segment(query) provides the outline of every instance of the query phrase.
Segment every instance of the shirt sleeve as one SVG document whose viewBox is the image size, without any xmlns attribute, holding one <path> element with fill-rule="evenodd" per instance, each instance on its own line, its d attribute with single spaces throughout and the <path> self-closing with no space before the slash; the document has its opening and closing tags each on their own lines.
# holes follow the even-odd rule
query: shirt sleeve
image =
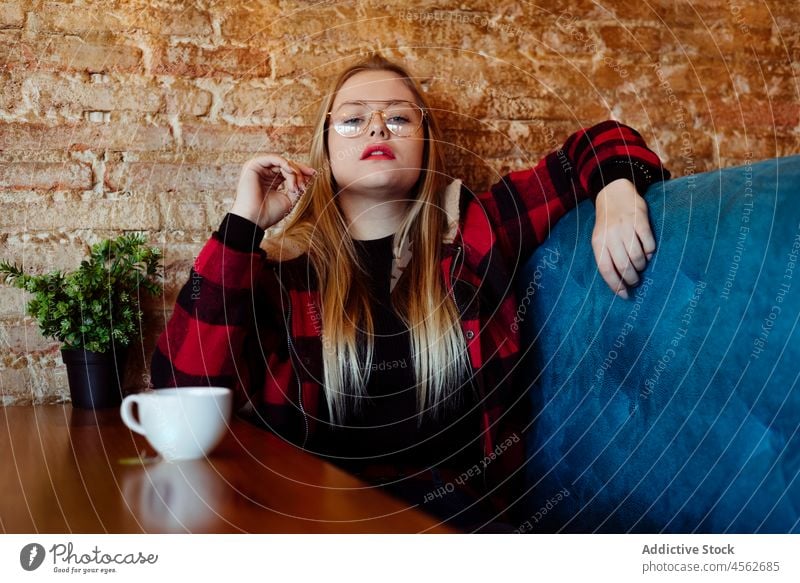
<svg viewBox="0 0 800 583">
<path fill-rule="evenodd" d="M 244 252 L 255 252 L 259 249 L 265 233 L 265 230 L 261 228 L 256 224 L 245 218 L 232 213 L 227 213 L 223 219 L 218 231 L 218 239 L 227 246 L 233 249 Z"/>
<path fill-rule="evenodd" d="M 484 256 L 495 252 L 506 261 L 512 272 L 545 240 L 558 220 L 584 200 L 594 200 L 605 185 L 621 177 L 632 179 L 639 192 L 644 192 L 653 181 L 669 179 L 670 173 L 636 130 L 614 120 L 607 120 L 596 125 L 578 130 L 567 138 L 562 147 L 549 153 L 533 168 L 509 173 L 487 191 L 476 196 L 479 207 L 467 213 L 467 222 L 473 222 L 472 233 L 485 233 L 473 242 Z M 491 224 L 491 232 L 475 224 L 487 221 Z"/>
<path fill-rule="evenodd" d="M 595 196 L 607 185 L 615 180 L 624 178 L 632 181 L 640 195 L 644 195 L 652 183 L 671 179 L 671 173 L 661 163 L 655 154 L 650 150 L 638 152 L 639 156 L 634 155 L 629 156 L 622 147 L 622 152 L 617 154 L 605 155 L 594 171 L 590 179 L 589 190 Z M 635 137 L 640 147 L 644 145 L 644 141 L 640 134 L 635 130 L 626 126 L 628 132 Z"/>
<path fill-rule="evenodd" d="M 189 277 L 179 292 L 173 311 L 164 330 L 158 338 L 151 362 L 151 388 L 185 386 L 222 386 L 234 389 L 238 405 L 256 388 L 249 385 L 250 372 L 244 358 L 246 342 L 252 339 L 263 295 L 258 292 L 260 279 L 264 271 L 265 252 L 256 246 L 261 242 L 258 226 L 241 217 L 228 214 L 200 251 L 189 272 Z M 259 330 L 258 339 L 268 348 L 275 344 L 270 334 L 278 336 L 279 330 L 270 326 Z"/>
</svg>

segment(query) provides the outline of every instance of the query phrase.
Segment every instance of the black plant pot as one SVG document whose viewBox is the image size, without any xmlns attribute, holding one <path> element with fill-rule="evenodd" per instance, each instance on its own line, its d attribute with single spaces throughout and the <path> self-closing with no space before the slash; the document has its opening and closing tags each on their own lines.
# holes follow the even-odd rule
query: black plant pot
<svg viewBox="0 0 800 583">
<path fill-rule="evenodd" d="M 128 352 L 128 348 L 117 346 L 110 351 L 101 353 L 79 349 L 61 349 L 62 358 L 66 366 L 71 397 L 73 407 L 84 409 L 95 409 L 119 407 L 122 400 L 122 388 Z"/>
</svg>

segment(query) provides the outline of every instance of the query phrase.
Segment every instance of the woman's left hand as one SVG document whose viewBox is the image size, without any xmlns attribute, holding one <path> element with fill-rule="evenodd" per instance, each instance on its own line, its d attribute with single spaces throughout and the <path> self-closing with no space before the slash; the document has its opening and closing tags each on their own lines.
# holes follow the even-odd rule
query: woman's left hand
<svg viewBox="0 0 800 583">
<path fill-rule="evenodd" d="M 639 272 L 643 271 L 656 248 L 655 241 L 650 224 L 647 203 L 638 193 L 633 182 L 627 179 L 618 179 L 606 185 L 599 193 L 596 199 L 596 222 L 592 236 L 592 244 L 599 271 L 605 281 L 612 290 L 625 300 L 629 297 L 625 286 L 636 286 L 639 282 Z"/>
</svg>

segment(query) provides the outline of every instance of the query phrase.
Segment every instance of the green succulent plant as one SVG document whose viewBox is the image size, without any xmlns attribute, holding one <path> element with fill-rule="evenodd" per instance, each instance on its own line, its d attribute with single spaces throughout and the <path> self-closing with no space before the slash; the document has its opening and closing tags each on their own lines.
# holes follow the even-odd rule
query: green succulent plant
<svg viewBox="0 0 800 583">
<path fill-rule="evenodd" d="M 89 258 L 82 261 L 79 268 L 71 272 L 54 271 L 40 275 L 28 275 L 18 265 L 4 261 L 0 262 L 0 275 L 4 283 L 25 290 L 35 295 L 27 304 L 27 313 L 37 321 L 43 335 L 59 340 L 65 349 L 84 349 L 96 352 L 109 352 L 113 345 L 127 346 L 140 336 L 142 313 L 140 306 L 142 290 L 156 296 L 161 293 L 161 253 L 159 247 L 146 247 L 146 237 L 141 234 L 126 234 L 114 239 L 104 240 L 92 246 Z"/>
</svg>

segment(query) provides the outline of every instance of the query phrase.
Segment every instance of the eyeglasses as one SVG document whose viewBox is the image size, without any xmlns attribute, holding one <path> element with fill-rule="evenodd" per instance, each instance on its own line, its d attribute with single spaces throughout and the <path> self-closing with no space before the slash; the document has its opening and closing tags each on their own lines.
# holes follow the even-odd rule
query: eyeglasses
<svg viewBox="0 0 800 583">
<path fill-rule="evenodd" d="M 399 137 L 409 137 L 415 134 L 421 126 L 426 115 L 425 111 L 415 103 L 406 101 L 393 101 L 383 109 L 372 109 L 367 105 L 368 101 L 353 101 L 341 104 L 335 111 L 327 112 L 331 119 L 331 124 L 337 133 L 348 138 L 358 137 L 364 133 L 371 123 L 374 113 L 380 113 L 384 124 L 391 133 Z M 381 103 L 387 103 L 384 99 Z"/>
</svg>

